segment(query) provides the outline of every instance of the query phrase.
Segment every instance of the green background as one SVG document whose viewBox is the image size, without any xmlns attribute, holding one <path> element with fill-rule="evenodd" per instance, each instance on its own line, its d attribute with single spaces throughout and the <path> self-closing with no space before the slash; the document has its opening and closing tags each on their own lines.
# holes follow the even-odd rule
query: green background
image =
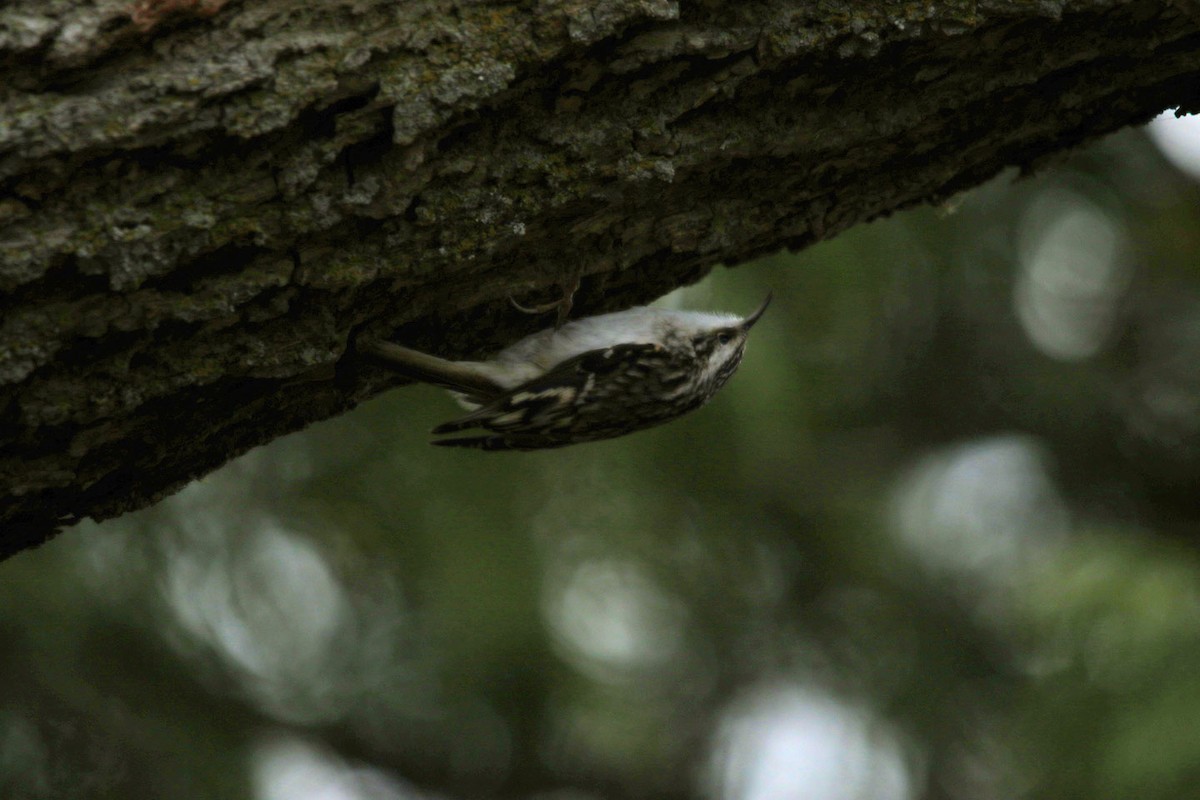
<svg viewBox="0 0 1200 800">
<path fill-rule="evenodd" d="M 664 300 L 682 307 L 748 313 L 771 288 L 776 300 L 754 332 L 740 372 L 709 406 L 672 424 L 614 441 L 538 453 L 485 454 L 428 447 L 427 429 L 459 412 L 440 390 L 411 386 L 245 456 L 152 509 L 102 524 L 82 523 L 41 548 L 0 564 L 0 798 L 395 798 L 440 797 L 833 799 L 992 798 L 1182 799 L 1200 787 L 1200 500 L 1200 188 L 1161 157 L 1143 131 L 1110 138 L 1026 180 L 1008 174 L 942 208 L 911 210 L 812 248 L 723 271 Z"/>
</svg>

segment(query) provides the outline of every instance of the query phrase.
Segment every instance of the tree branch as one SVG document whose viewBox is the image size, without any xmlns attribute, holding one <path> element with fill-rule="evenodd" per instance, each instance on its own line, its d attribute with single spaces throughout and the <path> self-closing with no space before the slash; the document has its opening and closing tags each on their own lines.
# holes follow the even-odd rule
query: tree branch
<svg viewBox="0 0 1200 800">
<path fill-rule="evenodd" d="M 0 556 L 10 554 L 85 516 L 104 518 L 146 505 L 250 448 L 351 407 L 397 380 L 353 351 L 355 335 L 389 336 L 448 357 L 483 352 L 547 322 L 514 312 L 507 297 L 545 299 L 576 270 L 584 277 L 576 301 L 583 314 L 630 304 L 699 278 L 717 262 L 734 263 L 783 247 L 800 248 L 907 205 L 944 199 L 1013 165 L 1024 166 L 1177 105 L 1196 107 L 1200 73 L 1200 17 L 1188 2 L 865 2 L 604 0 L 527 3 L 158 0 L 153 2 L 15 0 L 0 10 L 0 500 Z"/>
</svg>

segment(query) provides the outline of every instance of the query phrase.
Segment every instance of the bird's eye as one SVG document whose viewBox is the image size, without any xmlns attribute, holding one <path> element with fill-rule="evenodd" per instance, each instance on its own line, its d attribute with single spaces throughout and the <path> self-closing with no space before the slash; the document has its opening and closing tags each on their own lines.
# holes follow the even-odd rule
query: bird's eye
<svg viewBox="0 0 1200 800">
<path fill-rule="evenodd" d="M 733 338 L 733 334 L 728 331 L 721 331 L 717 336 L 717 342 L 721 345 L 725 345 L 731 342 Z"/>
</svg>

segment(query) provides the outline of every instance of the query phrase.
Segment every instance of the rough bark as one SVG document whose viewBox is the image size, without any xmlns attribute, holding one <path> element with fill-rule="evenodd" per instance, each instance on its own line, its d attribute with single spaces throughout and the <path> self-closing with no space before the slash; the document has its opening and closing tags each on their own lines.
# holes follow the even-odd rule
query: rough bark
<svg viewBox="0 0 1200 800">
<path fill-rule="evenodd" d="M 586 312 L 642 301 L 702 275 L 716 262 L 734 263 L 781 247 L 799 248 L 906 205 L 945 198 L 1015 164 L 1023 166 L 1176 105 L 1195 105 L 1200 84 L 1200 16 L 1188 2 L 869 2 L 602 0 L 499 2 L 359 0 L 15 0 L 0 10 L 0 556 L 10 554 L 85 516 L 104 518 L 147 505 L 249 448 L 346 409 L 396 381 L 354 351 L 356 336 L 391 336 L 448 356 L 482 352 L 548 321 L 515 313 L 506 299 L 545 300 L 576 271 L 583 276 L 576 307 Z"/>
</svg>

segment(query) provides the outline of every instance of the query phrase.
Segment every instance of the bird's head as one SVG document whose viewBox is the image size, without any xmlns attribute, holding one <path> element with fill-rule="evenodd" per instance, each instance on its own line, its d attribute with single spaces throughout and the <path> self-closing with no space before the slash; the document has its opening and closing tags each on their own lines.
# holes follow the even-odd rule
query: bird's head
<svg viewBox="0 0 1200 800">
<path fill-rule="evenodd" d="M 695 331 L 692 335 L 692 342 L 696 355 L 707 360 L 702 382 L 710 386 L 710 392 L 714 392 L 722 386 L 739 366 L 750 330 L 763 314 L 772 300 L 772 296 L 769 292 L 763 303 L 753 312 L 746 317 L 718 314 L 704 314 L 697 318 Z"/>
</svg>

